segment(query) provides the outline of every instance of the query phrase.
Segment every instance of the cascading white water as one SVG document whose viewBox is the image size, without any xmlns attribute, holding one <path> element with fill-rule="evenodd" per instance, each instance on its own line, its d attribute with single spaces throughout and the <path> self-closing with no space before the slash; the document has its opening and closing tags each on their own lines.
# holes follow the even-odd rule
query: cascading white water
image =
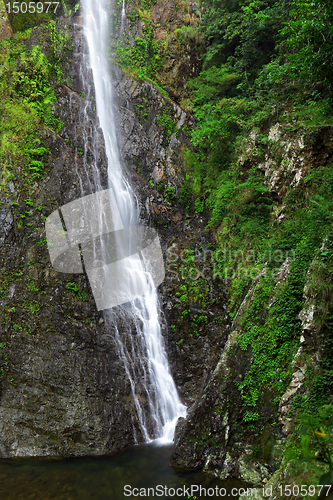
<svg viewBox="0 0 333 500">
<path fill-rule="evenodd" d="M 172 441 L 176 424 L 179 417 L 186 417 L 186 408 L 180 401 L 175 384 L 171 375 L 161 331 L 159 301 L 153 281 L 148 269 L 127 258 L 124 273 L 128 275 L 128 266 L 133 284 L 146 293 L 123 307 L 118 307 L 116 312 L 110 310 L 105 316 L 114 321 L 121 317 L 123 324 L 128 325 L 126 335 L 116 328 L 116 338 L 120 355 L 124 362 L 125 369 L 130 381 L 133 396 L 142 433 L 146 441 L 157 440 L 161 443 Z M 139 220 L 139 213 L 134 193 L 124 175 L 117 144 L 113 112 L 112 85 L 107 57 L 109 30 L 108 0 L 82 0 L 84 19 L 84 27 L 89 49 L 90 63 L 94 80 L 97 111 L 104 137 L 108 164 L 108 175 L 109 187 L 113 190 L 123 227 L 136 226 Z"/>
<path fill-rule="evenodd" d="M 124 27 L 125 23 L 126 10 L 125 9 L 125 0 L 123 0 L 122 6 L 121 17 L 120 37 L 122 38 L 123 36 Z"/>
</svg>

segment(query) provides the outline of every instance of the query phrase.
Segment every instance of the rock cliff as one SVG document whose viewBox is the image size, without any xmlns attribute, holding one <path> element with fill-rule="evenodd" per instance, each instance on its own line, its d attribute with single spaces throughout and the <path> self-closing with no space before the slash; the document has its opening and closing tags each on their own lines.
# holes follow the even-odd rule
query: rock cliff
<svg viewBox="0 0 333 500">
<path fill-rule="evenodd" d="M 53 104 L 53 112 L 63 123 L 58 133 L 46 126 L 38 125 L 34 132 L 38 141 L 46 151 L 42 178 L 36 177 L 28 199 L 19 171 L 3 189 L 1 211 L 1 308 L 2 384 L 0 408 L 1 456 L 64 456 L 97 455 L 113 452 L 143 439 L 130 395 L 130 386 L 117 351 L 112 325 L 96 308 L 86 276 L 56 273 L 50 264 L 45 237 L 44 220 L 56 209 L 88 192 L 88 185 L 94 177 L 94 164 L 98 168 L 102 184 L 107 188 L 106 167 L 103 138 L 100 132 L 94 106 L 94 95 L 87 96 L 87 84 L 91 83 L 91 75 L 82 69 L 87 63 L 87 54 L 79 11 L 74 19 L 63 17 L 57 20 L 56 28 L 63 38 L 68 37 L 67 44 L 60 55 L 63 74 L 60 83 L 52 82 L 57 100 Z M 194 244 L 202 230 L 202 221 L 190 219 L 176 197 L 184 181 L 184 147 L 189 145 L 185 130 L 193 125 L 193 119 L 180 107 L 160 93 L 152 83 L 137 80 L 123 73 L 117 65 L 113 65 L 116 114 L 121 152 L 140 202 L 142 218 L 159 228 L 165 256 L 170 245 Z M 183 397 L 189 403 L 193 403 L 216 358 L 220 335 L 213 330 L 205 339 L 178 346 L 181 334 L 171 329 L 174 294 L 179 288 L 179 277 L 174 280 L 169 272 L 162 292 L 166 308 L 164 331 L 173 371 Z M 26 42 L 28 50 L 40 45 L 46 56 L 50 57 L 49 37 L 43 28 L 36 27 Z M 98 150 L 93 150 L 89 145 L 93 136 Z M 168 117 L 166 122 L 157 118 Z"/>
<path fill-rule="evenodd" d="M 162 327 L 172 372 L 182 398 L 188 406 L 188 418 L 178 424 L 173 464 L 180 467 L 203 470 L 222 479 L 239 478 L 256 487 L 276 485 L 290 474 L 283 461 L 285 447 L 294 423 L 291 414 L 294 403 L 308 395 L 308 379 L 320 368 L 326 325 L 318 321 L 329 301 L 331 283 L 324 280 L 321 264 L 330 250 L 331 235 L 323 235 L 319 265 L 314 249 L 305 282 L 294 278 L 299 269 L 294 267 L 295 255 L 283 255 L 272 270 L 272 256 L 255 254 L 257 269 L 233 300 L 233 285 L 241 281 L 237 273 L 237 256 L 222 257 L 222 261 L 230 260 L 227 275 L 215 252 L 220 238 L 228 238 L 233 222 L 226 218 L 217 230 L 208 229 L 209 211 L 196 202 L 189 184 L 185 150 L 191 147 L 189 132 L 196 126 L 188 105 L 188 90 L 183 85 L 200 70 L 200 37 L 189 36 L 200 15 L 194 2 L 156 1 L 148 13 L 141 9 L 141 2 L 132 2 L 123 25 L 111 41 L 116 123 L 122 160 L 139 201 L 141 219 L 158 229 L 165 258 L 166 277 L 159 290 L 163 310 Z M 1 270 L 0 293 L 0 355 L 1 377 L 0 421 L 0 453 L 3 457 L 39 455 L 64 456 L 99 455 L 116 451 L 143 440 L 124 367 L 118 355 L 112 322 L 96 308 L 86 276 L 59 274 L 52 269 L 46 247 L 44 221 L 55 209 L 85 194 L 97 173 L 104 188 L 108 186 L 103 138 L 96 115 L 91 73 L 87 72 L 87 49 L 83 36 L 80 10 L 73 17 L 61 16 L 55 24 L 59 51 L 51 47 L 54 33 L 37 26 L 24 41 L 30 56 L 38 45 L 49 61 L 60 60 L 62 74 L 50 82 L 56 99 L 52 100 L 52 113 L 59 127 L 36 121 L 31 132 L 34 155 L 42 147 L 43 171 L 26 180 L 23 160 L 9 170 L 11 145 L 3 156 L 0 215 L 0 248 Z M 244 142 L 237 164 L 241 177 L 254 168 L 264 181 L 271 200 L 277 202 L 272 209 L 270 232 L 276 230 L 288 216 L 286 200 L 307 192 L 313 169 L 326 168 L 333 155 L 331 127 L 292 131 L 289 123 L 274 118 L 264 131 L 252 130 Z M 274 365 L 274 388 L 261 369 L 274 362 L 275 351 L 265 359 L 264 348 L 283 344 L 270 333 L 271 324 L 278 322 L 288 308 L 292 309 L 293 340 L 278 367 Z M 154 57 L 168 62 L 162 69 L 158 61 L 149 74 L 140 73 L 140 53 L 129 63 L 130 48 L 145 35 L 152 44 Z M 8 21 L 4 17 L 0 37 L 11 36 Z M 321 296 L 317 288 L 318 275 L 326 287 Z M 251 261 L 246 253 L 240 256 L 245 267 Z M 290 281 L 294 289 L 283 296 Z M 126 51 L 121 50 L 127 36 Z M 22 58 L 17 67 L 25 67 Z"/>
</svg>

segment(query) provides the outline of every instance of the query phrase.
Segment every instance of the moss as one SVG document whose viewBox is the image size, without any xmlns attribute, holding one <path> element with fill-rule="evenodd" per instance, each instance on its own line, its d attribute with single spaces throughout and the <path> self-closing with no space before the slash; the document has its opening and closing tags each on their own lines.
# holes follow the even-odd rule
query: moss
<svg viewBox="0 0 333 500">
<path fill-rule="evenodd" d="M 174 132 L 177 132 L 177 127 L 174 120 L 168 113 L 166 109 L 163 109 L 163 111 L 162 115 L 158 115 L 157 117 L 157 121 L 165 130 L 170 137 Z"/>
<path fill-rule="evenodd" d="M 182 186 L 181 186 L 179 198 L 179 202 L 188 210 L 191 208 L 192 200 L 192 190 L 190 185 L 186 180 Z"/>
<path fill-rule="evenodd" d="M 71 291 L 74 297 L 80 301 L 81 301 L 85 302 L 89 300 L 90 297 L 88 293 L 83 290 L 80 289 L 80 285 L 74 282 L 67 282 L 66 287 L 66 289 Z"/>
<path fill-rule="evenodd" d="M 166 188 L 164 192 L 164 197 L 165 201 L 169 203 L 173 203 L 176 198 L 176 191 L 174 187 L 172 186 L 170 186 Z"/>
<path fill-rule="evenodd" d="M 117 41 L 115 61 L 125 70 L 129 71 L 141 79 L 149 78 L 153 78 L 156 73 L 163 67 L 163 45 L 152 37 L 151 30 L 147 30 L 145 37 L 138 37 L 134 40 L 134 44 L 129 45 L 122 40 Z"/>
<path fill-rule="evenodd" d="M 2 104 L 2 114 L 0 124 L 1 145 L 0 150 L 0 159 L 3 166 L 1 189 L 6 192 L 9 181 L 19 181 L 22 187 L 26 192 L 26 199 L 30 199 L 31 190 L 30 186 L 44 176 L 44 165 L 43 158 L 49 152 L 41 146 L 41 137 L 39 129 L 44 126 L 51 127 L 54 131 L 59 132 L 63 125 L 61 119 L 55 116 L 52 110 L 52 105 L 56 100 L 52 83 L 52 78 L 62 76 L 60 52 L 69 39 L 57 33 L 53 20 L 45 28 L 44 35 L 50 39 L 50 54 L 49 59 L 43 54 L 40 46 L 34 46 L 30 51 L 25 44 L 32 31 L 22 34 L 16 34 L 12 39 L 1 42 L 1 52 L 0 56 L 2 68 L 0 76 L 0 93 Z"/>
</svg>

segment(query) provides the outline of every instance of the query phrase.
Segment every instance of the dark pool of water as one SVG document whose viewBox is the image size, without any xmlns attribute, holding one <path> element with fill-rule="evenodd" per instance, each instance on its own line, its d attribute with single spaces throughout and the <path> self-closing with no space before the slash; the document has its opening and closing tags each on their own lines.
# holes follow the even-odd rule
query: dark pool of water
<svg viewBox="0 0 333 500">
<path fill-rule="evenodd" d="M 151 445 L 137 446 L 108 457 L 71 459 L 62 460 L 56 459 L 39 459 L 41 458 L 0 460 L 0 500 L 48 500 L 52 499 L 63 500 L 121 500 L 138 498 L 185 499 L 191 498 L 184 489 L 196 485 L 206 488 L 226 488 L 227 496 L 231 499 L 230 492 L 232 487 L 241 486 L 234 482 L 220 481 L 200 472 L 184 472 L 171 467 L 169 462 L 173 447 L 165 446 L 159 446 Z M 200 496 L 195 492 L 195 498 L 221 498 L 220 493 L 212 495 Z M 180 489 L 181 495 L 171 489 Z M 165 487 L 169 489 L 165 495 Z M 147 496 L 142 496 L 146 492 Z"/>
</svg>

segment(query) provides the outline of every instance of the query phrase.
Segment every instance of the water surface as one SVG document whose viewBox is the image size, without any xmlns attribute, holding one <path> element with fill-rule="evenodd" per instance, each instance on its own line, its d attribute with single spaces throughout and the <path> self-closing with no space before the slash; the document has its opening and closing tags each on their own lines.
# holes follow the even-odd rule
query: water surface
<svg viewBox="0 0 333 500">
<path fill-rule="evenodd" d="M 37 458 L 0 460 L 0 500 L 49 500 L 53 499 L 62 500 L 119 500 L 139 498 L 146 498 L 142 496 L 124 495 L 124 488 L 127 484 L 132 488 L 126 492 L 133 491 L 133 488 L 155 488 L 159 485 L 175 488 L 188 487 L 192 484 L 199 485 L 206 488 L 226 488 L 228 497 L 235 498 L 230 496 L 231 487 L 240 487 L 240 483 L 219 480 L 201 472 L 188 472 L 177 470 L 169 465 L 172 447 L 150 444 L 134 447 L 108 457 L 89 458 L 78 458 L 62 460 L 58 459 L 45 459 Z M 177 496 L 161 495 L 153 497 L 150 491 L 150 498 L 159 498 L 163 499 L 188 498 L 187 494 L 181 497 Z M 206 498 L 222 498 L 215 495 Z"/>
</svg>

